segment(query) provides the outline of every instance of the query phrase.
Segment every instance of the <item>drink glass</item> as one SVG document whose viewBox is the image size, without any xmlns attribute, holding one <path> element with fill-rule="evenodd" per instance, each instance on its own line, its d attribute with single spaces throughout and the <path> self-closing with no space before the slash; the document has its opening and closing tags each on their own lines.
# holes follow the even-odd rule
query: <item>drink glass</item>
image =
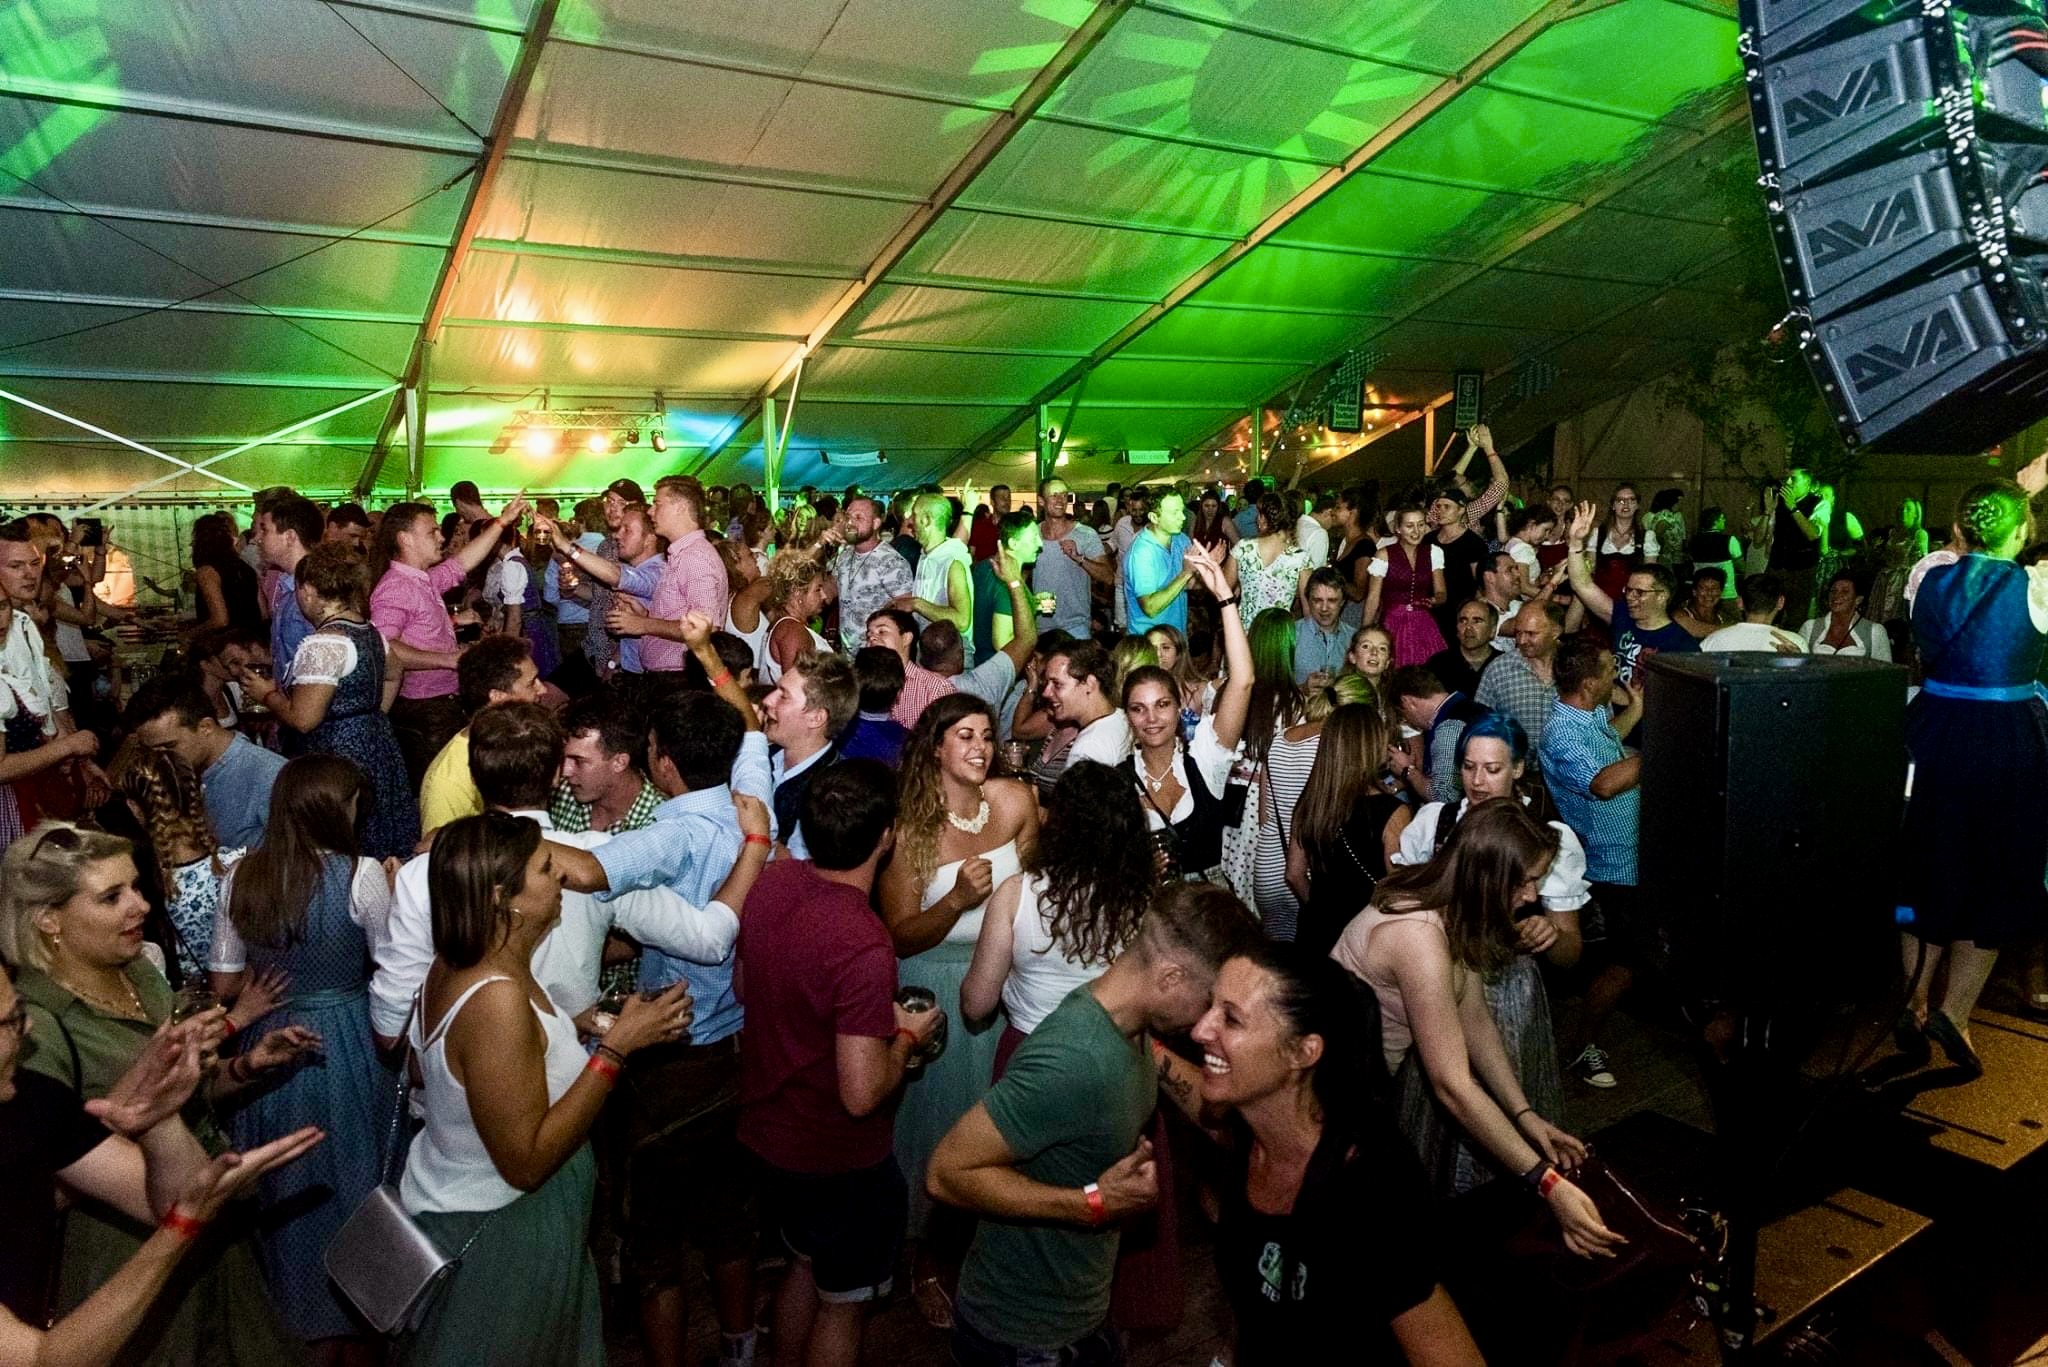
<svg viewBox="0 0 2048 1367">
<path fill-rule="evenodd" d="M 910 1070 L 920 1070 L 926 1065 L 937 1060 L 945 1050 L 948 1032 L 947 1021 L 942 1017 L 936 1030 L 926 1043 L 913 1051 L 907 1065 Z M 920 1014 L 938 1009 L 936 994 L 924 987 L 906 986 L 899 989 L 895 1000 L 907 1013 Z"/>
<path fill-rule="evenodd" d="M 203 1014 L 219 1005 L 218 995 L 206 987 L 198 986 L 185 986 L 174 995 L 170 1016 L 171 1023 L 176 1024 Z"/>
</svg>

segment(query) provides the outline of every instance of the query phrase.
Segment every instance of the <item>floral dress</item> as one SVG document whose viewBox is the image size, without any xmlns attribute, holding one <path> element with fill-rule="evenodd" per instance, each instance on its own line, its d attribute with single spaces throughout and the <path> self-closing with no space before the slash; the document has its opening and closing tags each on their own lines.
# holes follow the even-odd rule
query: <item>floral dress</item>
<svg viewBox="0 0 2048 1367">
<path fill-rule="evenodd" d="M 225 848 L 170 869 L 165 891 L 165 910 L 176 932 L 176 952 L 185 982 L 204 982 L 213 939 L 215 916 L 220 910 L 231 872 L 247 852 L 245 848 Z"/>
<path fill-rule="evenodd" d="M 1256 537 L 1238 541 L 1230 552 L 1237 568 L 1241 618 L 1248 626 L 1263 611 L 1273 608 L 1291 610 L 1296 599 L 1301 573 L 1310 567 L 1309 553 L 1289 540 L 1270 565 L 1263 563 Z"/>
</svg>

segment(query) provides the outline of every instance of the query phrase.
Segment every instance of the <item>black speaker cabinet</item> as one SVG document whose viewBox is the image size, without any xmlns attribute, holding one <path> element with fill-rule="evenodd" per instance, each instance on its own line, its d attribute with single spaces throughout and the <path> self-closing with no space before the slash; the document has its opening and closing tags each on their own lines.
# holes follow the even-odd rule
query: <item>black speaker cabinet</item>
<svg viewBox="0 0 2048 1367">
<path fill-rule="evenodd" d="M 1917 453 L 1979 451 L 2048 414 L 2048 91 L 2048 49 L 2037 7 L 2005 0 L 1741 0 L 1741 47 L 1768 213 L 1800 348 L 1846 440 Z"/>
<path fill-rule="evenodd" d="M 1906 674 L 1897 666 L 1862 659 L 1749 653 L 1717 655 L 1664 653 L 1647 665 L 1638 881 L 1670 932 L 1674 972 L 1691 995 L 1769 1010 L 1790 1010 L 1854 999 L 1861 978 L 1892 954 L 1896 868 L 1890 857 L 1902 819 L 1907 770 L 1903 730 Z"/>
</svg>

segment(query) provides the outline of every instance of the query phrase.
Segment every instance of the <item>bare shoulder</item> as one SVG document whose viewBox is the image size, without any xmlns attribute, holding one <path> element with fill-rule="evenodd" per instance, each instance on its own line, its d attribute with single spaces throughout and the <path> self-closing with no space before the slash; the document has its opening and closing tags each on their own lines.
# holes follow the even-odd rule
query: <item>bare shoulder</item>
<svg viewBox="0 0 2048 1367">
<path fill-rule="evenodd" d="M 1016 779 L 998 778 L 985 781 L 983 792 L 993 812 L 1007 819 L 1021 819 L 1028 812 L 1036 812 L 1036 799 L 1034 789 L 1029 785 Z"/>
</svg>

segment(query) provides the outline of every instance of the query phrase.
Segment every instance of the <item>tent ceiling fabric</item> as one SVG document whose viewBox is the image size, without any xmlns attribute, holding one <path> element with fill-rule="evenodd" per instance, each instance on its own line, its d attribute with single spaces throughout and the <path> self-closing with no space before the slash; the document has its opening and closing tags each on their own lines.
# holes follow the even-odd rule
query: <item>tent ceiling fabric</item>
<svg viewBox="0 0 2048 1367">
<path fill-rule="evenodd" d="M 1352 347 L 1371 347 L 1376 429 L 1441 398 L 1458 368 L 1509 377 L 1535 359 L 1558 367 L 1548 391 L 1495 404 L 1509 440 L 1757 324 L 1718 271 L 1734 239 L 1698 202 L 1702 172 L 1746 156 L 1732 0 L 848 0 L 558 0 L 158 0 L 15 0 L 0 28 L 0 387 L 193 463 L 404 379 L 450 253 L 466 237 L 426 363 L 424 482 L 581 487 L 684 467 L 716 482 L 762 477 L 761 397 L 803 357 L 784 482 L 846 483 L 821 453 L 885 450 L 885 486 L 952 475 L 1029 480 L 1040 402 L 1072 417 L 1064 461 L 1075 479 L 1121 478 L 1116 452 L 1169 448 L 1185 473 L 1236 474 L 1252 410 L 1285 403 Z M 211 467 L 237 484 L 402 490 L 407 464 L 383 399 Z M 0 401 L 0 483 L 11 493 L 107 493 L 176 471 L 176 466 Z M 511 411 L 538 402 L 646 407 L 664 401 L 670 453 L 485 456 Z M 1346 461 L 1420 460 L 1419 422 Z M 501 119 L 504 158 L 463 228 L 472 178 Z M 525 93 L 508 84 L 536 22 L 546 22 Z M 203 474 L 180 474 L 162 490 L 232 492 Z"/>
</svg>

